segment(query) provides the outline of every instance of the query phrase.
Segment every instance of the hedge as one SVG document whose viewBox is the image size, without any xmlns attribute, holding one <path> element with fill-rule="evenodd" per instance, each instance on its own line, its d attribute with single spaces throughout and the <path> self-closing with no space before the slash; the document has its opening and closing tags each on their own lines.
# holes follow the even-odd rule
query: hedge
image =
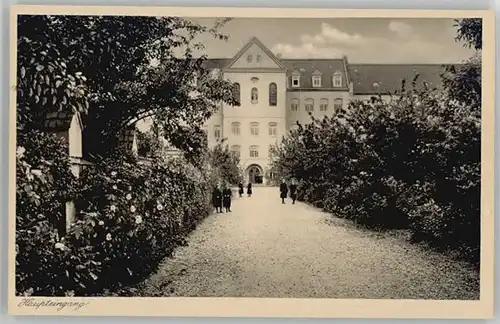
<svg viewBox="0 0 500 324">
<path fill-rule="evenodd" d="M 299 181 L 298 198 L 333 214 L 373 228 L 409 229 L 412 242 L 424 242 L 440 251 L 455 251 L 463 259 L 479 264 L 480 228 L 480 117 L 438 91 L 416 87 L 406 90 L 403 85 L 402 91 L 388 103 L 374 97 L 370 102 L 352 102 L 348 108 L 321 120 L 311 117 L 311 123 L 300 126 L 274 148 L 273 166 L 287 177 L 296 177 Z"/>
<path fill-rule="evenodd" d="M 77 181 L 69 172 L 69 161 L 65 157 L 67 152 L 63 141 L 52 135 L 39 133 L 36 139 L 52 146 L 50 159 L 44 159 L 43 154 L 48 146 L 31 145 L 29 151 L 23 147 L 18 148 L 17 165 L 16 248 L 16 294 L 43 296 L 97 296 L 136 283 L 148 276 L 179 244 L 185 244 L 185 236 L 205 217 L 212 211 L 209 196 L 214 180 L 208 169 L 199 170 L 182 160 L 153 160 L 148 163 L 141 163 L 132 157 L 121 154 L 96 163 L 82 173 Z M 69 199 L 74 200 L 79 210 L 76 223 L 72 224 L 68 232 L 63 236 L 54 219 L 63 217 L 61 206 Z M 62 178 L 53 170 L 60 170 L 71 181 L 61 182 Z M 37 164 L 38 171 L 32 172 L 37 155 L 41 157 Z"/>
</svg>

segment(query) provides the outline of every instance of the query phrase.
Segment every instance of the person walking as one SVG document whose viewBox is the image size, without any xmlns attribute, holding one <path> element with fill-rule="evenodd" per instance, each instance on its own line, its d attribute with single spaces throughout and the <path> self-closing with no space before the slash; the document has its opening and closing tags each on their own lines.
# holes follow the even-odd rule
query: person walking
<svg viewBox="0 0 500 324">
<path fill-rule="evenodd" d="M 283 179 L 281 184 L 280 187 L 280 196 L 282 200 L 282 204 L 285 204 L 285 198 L 287 198 L 288 191 L 288 187 L 284 179 Z"/>
<path fill-rule="evenodd" d="M 248 197 L 251 197 L 252 193 L 252 185 L 250 181 L 247 186 L 247 193 Z"/>
<path fill-rule="evenodd" d="M 239 185 L 239 197 L 243 197 L 242 196 L 244 193 L 244 187 L 242 182 L 240 182 Z"/>
<path fill-rule="evenodd" d="M 229 184 L 227 182 L 222 193 L 223 197 L 223 207 L 224 207 L 226 212 L 231 212 L 231 205 L 232 191 Z"/>
<path fill-rule="evenodd" d="M 217 184 L 213 191 L 212 196 L 212 203 L 216 210 L 216 213 L 222 213 L 222 192 L 219 184 Z"/>
<path fill-rule="evenodd" d="M 290 188 L 290 197 L 292 200 L 292 204 L 296 204 L 295 203 L 297 196 L 297 185 L 295 179 L 292 179 L 292 180 L 289 190 Z"/>
</svg>

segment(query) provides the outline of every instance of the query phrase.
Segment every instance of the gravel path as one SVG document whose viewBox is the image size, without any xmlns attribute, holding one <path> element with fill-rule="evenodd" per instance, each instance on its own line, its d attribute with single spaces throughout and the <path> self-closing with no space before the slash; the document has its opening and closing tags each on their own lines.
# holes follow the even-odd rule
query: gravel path
<svg viewBox="0 0 500 324">
<path fill-rule="evenodd" d="M 377 234 L 368 230 L 359 229 L 303 203 L 292 205 L 290 201 L 282 205 L 277 188 L 256 187 L 252 197 L 237 198 L 233 202 L 232 213 L 216 214 L 206 219 L 188 239 L 189 246 L 179 248 L 172 259 L 166 259 L 157 273 L 145 282 L 145 294 L 158 294 L 164 296 L 205 297 L 361 298 L 384 299 L 479 299 L 478 274 L 466 264 L 448 259 L 438 254 L 425 251 L 394 236 Z"/>
</svg>

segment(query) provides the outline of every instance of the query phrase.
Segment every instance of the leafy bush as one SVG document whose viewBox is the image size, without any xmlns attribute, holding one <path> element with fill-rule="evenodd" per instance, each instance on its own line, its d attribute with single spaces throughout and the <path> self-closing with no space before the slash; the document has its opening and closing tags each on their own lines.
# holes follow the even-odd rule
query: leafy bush
<svg viewBox="0 0 500 324">
<path fill-rule="evenodd" d="M 18 154 L 17 230 L 16 245 L 18 253 L 16 259 L 17 293 L 34 295 L 97 295 L 135 283 L 151 273 L 163 259 L 171 253 L 176 246 L 185 243 L 184 237 L 205 217 L 211 212 L 209 189 L 214 185 L 208 169 L 200 170 L 180 159 L 140 161 L 121 152 L 99 161 L 81 173 L 79 188 L 69 191 L 55 185 L 57 179 L 54 175 L 54 161 L 58 161 L 60 169 L 69 170 L 69 164 L 64 164 L 55 158 L 43 163 L 44 168 L 39 176 L 32 175 L 30 166 L 26 161 L 27 153 Z M 64 203 L 69 197 L 60 198 L 53 193 L 70 192 L 80 212 L 75 222 L 64 237 L 60 236 L 52 217 L 64 217 Z M 62 145 L 57 152 L 62 156 L 65 152 Z M 58 143 L 55 137 L 48 137 Z"/>
<path fill-rule="evenodd" d="M 69 161 L 67 157 L 67 146 L 64 140 L 54 135 L 50 135 L 39 132 L 32 131 L 18 136 L 18 146 L 16 158 L 16 290 L 19 294 L 52 295 L 65 285 L 60 281 L 65 278 L 64 270 L 58 266 L 63 262 L 64 256 L 61 250 L 60 240 L 65 230 L 65 202 L 70 200 L 77 190 L 76 180 L 69 170 Z"/>
<path fill-rule="evenodd" d="M 410 229 L 413 242 L 425 242 L 441 250 L 457 250 L 462 257 L 477 263 L 479 259 L 480 195 L 480 119 L 471 107 L 458 103 L 439 91 L 426 88 L 416 88 L 416 77 L 409 90 L 403 82 L 401 91 L 388 103 L 375 97 L 370 103 L 352 102 L 349 108 L 323 120 L 311 118 L 311 123 L 302 125 L 274 149 L 273 167 L 289 177 L 299 178 L 299 199 L 312 204 L 334 214 L 371 227 Z"/>
</svg>

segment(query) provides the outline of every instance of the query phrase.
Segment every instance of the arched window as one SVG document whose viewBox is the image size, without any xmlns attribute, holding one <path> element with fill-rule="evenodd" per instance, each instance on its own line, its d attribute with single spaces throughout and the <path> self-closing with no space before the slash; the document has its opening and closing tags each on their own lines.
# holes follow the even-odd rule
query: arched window
<svg viewBox="0 0 500 324">
<path fill-rule="evenodd" d="M 272 106 L 276 106 L 277 104 L 277 87 L 276 83 L 270 83 L 269 88 L 269 105 Z"/>
<path fill-rule="evenodd" d="M 233 95 L 236 101 L 239 103 L 241 102 L 241 97 L 240 84 L 238 83 L 234 83 L 233 91 Z"/>
<path fill-rule="evenodd" d="M 325 112 L 328 110 L 328 99 L 324 98 L 320 100 L 320 111 Z"/>
<path fill-rule="evenodd" d="M 294 97 L 291 101 L 291 111 L 298 111 L 299 109 L 299 99 L 295 98 Z"/>
<path fill-rule="evenodd" d="M 231 123 L 231 132 L 232 134 L 237 136 L 240 135 L 241 131 L 240 133 L 240 123 L 238 122 L 235 122 Z"/>
<path fill-rule="evenodd" d="M 250 145 L 250 149 L 249 154 L 251 158 L 258 158 L 259 156 L 259 147 L 255 145 L 251 146 Z"/>
<path fill-rule="evenodd" d="M 259 123 L 257 122 L 252 122 L 251 124 L 250 122 L 250 127 L 251 135 L 256 136 L 260 135 L 259 134 Z"/>
<path fill-rule="evenodd" d="M 241 154 L 241 149 L 239 145 L 233 145 L 230 150 L 234 157 L 240 158 Z"/>
<path fill-rule="evenodd" d="M 214 127 L 214 136 L 216 139 L 220 139 L 222 135 L 221 132 L 221 126 L 217 125 L 215 126 Z"/>
<path fill-rule="evenodd" d="M 254 87 L 253 89 L 252 87 L 251 94 L 251 102 L 255 104 L 256 103 L 258 102 L 258 89 Z"/>
<path fill-rule="evenodd" d="M 270 122 L 269 125 L 269 135 L 272 137 L 276 137 L 277 135 L 277 123 L 275 122 Z"/>
<path fill-rule="evenodd" d="M 314 100 L 310 98 L 309 98 L 305 100 L 305 110 L 308 112 L 313 112 L 314 110 Z"/>
<path fill-rule="evenodd" d="M 334 110 L 337 111 L 341 110 L 343 105 L 343 99 L 341 98 L 336 98 L 334 101 Z"/>
</svg>

